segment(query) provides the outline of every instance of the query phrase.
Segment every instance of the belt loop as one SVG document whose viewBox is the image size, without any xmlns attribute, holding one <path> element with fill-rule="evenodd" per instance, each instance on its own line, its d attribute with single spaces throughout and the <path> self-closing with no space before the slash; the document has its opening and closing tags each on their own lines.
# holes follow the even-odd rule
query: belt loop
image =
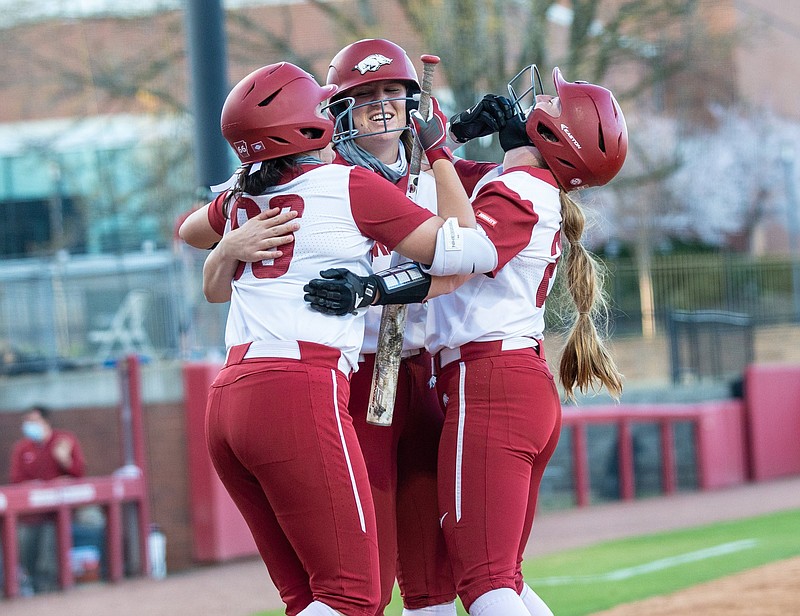
<svg viewBox="0 0 800 616">
<path fill-rule="evenodd" d="M 249 342 L 247 343 L 234 346 L 229 349 L 228 354 L 225 365 L 232 365 L 241 363 L 250 347 L 250 346 L 253 343 Z"/>
</svg>

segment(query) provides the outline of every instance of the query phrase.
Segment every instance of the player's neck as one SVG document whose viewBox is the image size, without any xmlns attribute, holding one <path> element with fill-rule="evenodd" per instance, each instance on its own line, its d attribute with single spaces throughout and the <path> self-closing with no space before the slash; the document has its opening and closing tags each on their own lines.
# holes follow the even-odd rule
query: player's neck
<svg viewBox="0 0 800 616">
<path fill-rule="evenodd" d="M 508 151 L 504 154 L 503 167 L 506 169 L 523 166 L 530 166 L 542 168 L 547 168 L 538 149 L 532 146 L 523 146 Z"/>
<path fill-rule="evenodd" d="M 380 135 L 365 137 L 362 142 L 357 142 L 362 148 L 381 162 L 386 165 L 392 165 L 398 161 L 399 153 L 399 142 L 394 133 L 392 134 Z"/>
</svg>

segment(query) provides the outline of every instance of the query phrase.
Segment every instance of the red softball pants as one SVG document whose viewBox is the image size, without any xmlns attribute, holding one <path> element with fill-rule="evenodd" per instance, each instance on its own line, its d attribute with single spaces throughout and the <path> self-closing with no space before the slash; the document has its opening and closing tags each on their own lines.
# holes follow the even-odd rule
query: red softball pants
<svg viewBox="0 0 800 616">
<path fill-rule="evenodd" d="M 541 478 L 558 442 L 561 424 L 560 398 L 552 375 L 543 357 L 532 348 L 501 352 L 500 342 L 469 343 L 461 347 L 461 358 L 441 368 L 436 387 L 445 405 L 446 416 L 439 452 L 439 499 L 441 522 L 460 597 L 467 611 L 475 599 L 488 591 L 500 588 L 522 589 L 522 556 L 532 528 Z"/>
<path fill-rule="evenodd" d="M 377 614 L 381 615 L 390 601 L 395 579 L 397 577 L 405 608 L 416 609 L 453 601 L 456 595 L 454 581 L 438 519 L 437 484 L 437 454 L 444 416 L 432 384 L 432 358 L 427 352 L 401 360 L 392 426 L 378 426 L 367 423 L 366 416 L 375 358 L 375 354 L 367 354 L 351 380 L 350 411 L 367 466 L 376 513 L 380 559 L 381 599 Z"/>
<path fill-rule="evenodd" d="M 211 386 L 206 421 L 207 443 L 215 469 L 247 523 L 271 577 L 287 607 L 286 613 L 291 616 L 305 608 L 313 600 L 318 600 L 348 616 L 375 616 L 380 596 L 376 524 L 366 467 L 347 408 L 349 389 L 347 376 L 337 369 L 338 350 L 300 342 L 301 359 L 230 357 Z"/>
</svg>

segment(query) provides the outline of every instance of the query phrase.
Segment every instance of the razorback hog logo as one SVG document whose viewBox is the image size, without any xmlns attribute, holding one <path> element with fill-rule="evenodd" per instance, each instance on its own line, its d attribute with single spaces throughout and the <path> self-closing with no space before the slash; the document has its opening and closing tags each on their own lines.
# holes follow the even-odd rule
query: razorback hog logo
<svg viewBox="0 0 800 616">
<path fill-rule="evenodd" d="M 569 129 L 563 122 L 560 126 L 562 130 L 574 144 L 577 149 L 581 149 L 582 147 L 578 141 L 572 134 Z"/>
<path fill-rule="evenodd" d="M 391 64 L 393 60 L 379 53 L 375 53 L 368 56 L 355 65 L 355 67 L 351 70 L 358 70 L 362 76 L 363 75 L 368 72 L 375 72 L 382 66 Z"/>
</svg>

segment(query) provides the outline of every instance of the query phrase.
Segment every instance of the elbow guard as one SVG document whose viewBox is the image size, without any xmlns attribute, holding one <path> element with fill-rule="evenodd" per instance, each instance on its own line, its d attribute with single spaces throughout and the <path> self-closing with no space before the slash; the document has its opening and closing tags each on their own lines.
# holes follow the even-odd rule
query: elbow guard
<svg viewBox="0 0 800 616">
<path fill-rule="evenodd" d="M 435 276 L 463 275 L 475 273 L 485 273 L 493 271 L 499 262 L 496 248 L 481 229 L 459 228 L 457 218 L 448 218 L 438 232 L 433 262 L 428 266 L 422 266 L 423 271 Z"/>
</svg>

